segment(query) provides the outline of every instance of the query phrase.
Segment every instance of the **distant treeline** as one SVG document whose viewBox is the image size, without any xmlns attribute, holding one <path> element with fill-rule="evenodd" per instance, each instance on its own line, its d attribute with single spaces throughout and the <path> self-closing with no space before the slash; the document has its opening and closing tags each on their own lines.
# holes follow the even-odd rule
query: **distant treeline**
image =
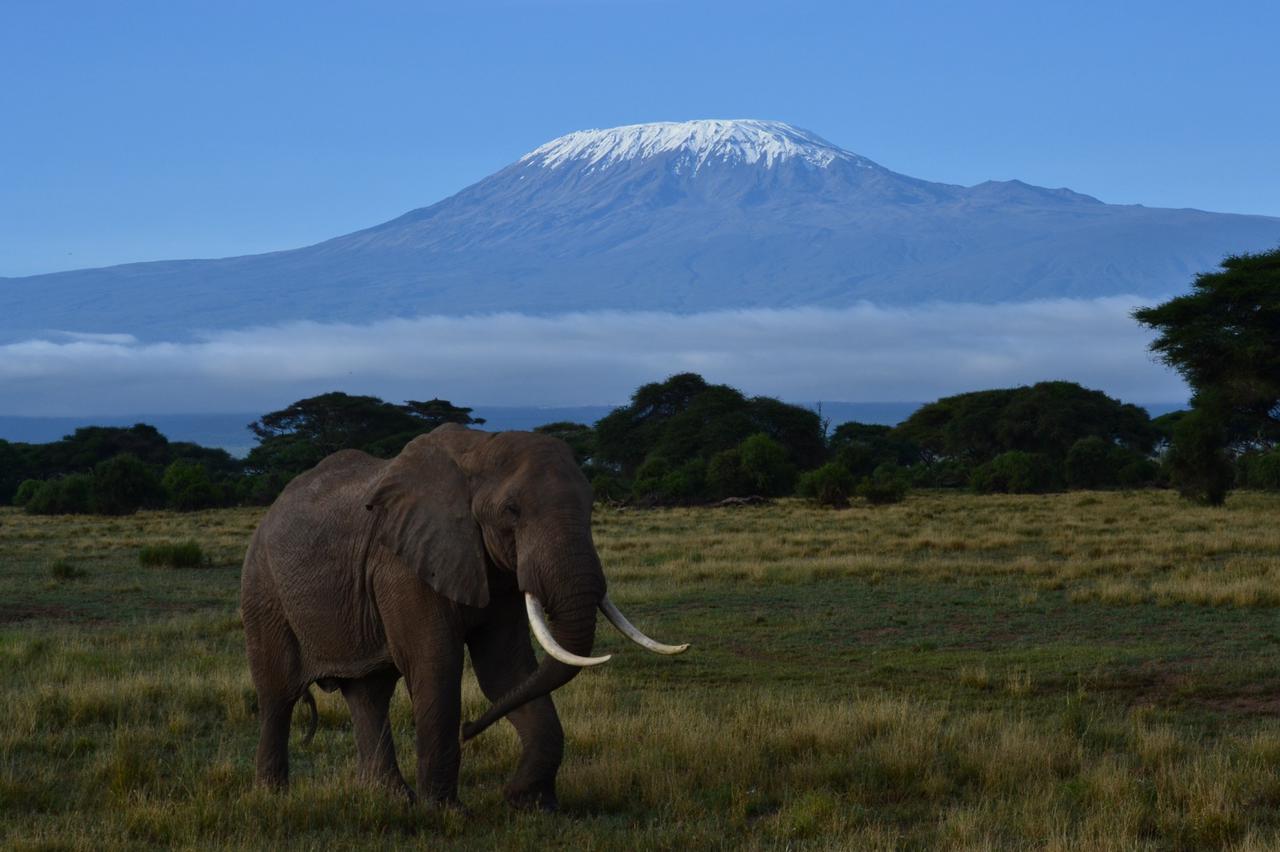
<svg viewBox="0 0 1280 852">
<path fill-rule="evenodd" d="M 1072 488 L 1137 488 L 1167 484 L 1164 457 L 1182 411 L 1151 419 L 1144 410 L 1066 381 L 961 394 L 924 405 L 897 427 L 848 422 L 831 429 L 819 411 L 743 393 L 688 372 L 640 387 L 628 403 L 592 425 L 562 421 L 536 429 L 566 441 L 601 499 L 649 504 L 692 504 L 734 497 L 799 495 L 837 506 L 858 495 L 872 502 L 896 502 L 912 487 L 965 488 L 980 492 L 1044 492 Z M 393 404 L 380 399 L 334 392 L 302 400 L 249 424 L 259 442 L 243 461 L 221 450 L 168 440 L 151 426 L 81 428 L 57 442 L 38 444 L 0 442 L 0 501 L 25 507 L 28 512 L 123 514 L 142 508 L 196 509 L 270 503 L 289 480 L 339 449 L 358 448 L 378 457 L 392 457 L 411 439 L 444 423 L 483 425 L 468 409 L 440 399 Z M 1254 452 L 1236 458 L 1238 483 L 1280 489 L 1280 452 Z"/>
<path fill-rule="evenodd" d="M 154 427 L 143 423 L 128 427 L 84 427 L 56 442 L 37 444 L 0 441 L 0 504 L 13 503 L 35 514 L 126 514 L 144 508 L 165 508 L 186 511 L 227 506 L 269 504 L 290 479 L 339 449 L 356 447 L 382 457 L 394 456 L 407 441 L 446 422 L 484 423 L 463 409 L 441 400 L 394 405 L 373 397 L 331 393 L 300 401 L 248 424 L 259 440 L 246 459 L 237 459 L 225 451 L 186 442 L 171 442 Z"/>
</svg>

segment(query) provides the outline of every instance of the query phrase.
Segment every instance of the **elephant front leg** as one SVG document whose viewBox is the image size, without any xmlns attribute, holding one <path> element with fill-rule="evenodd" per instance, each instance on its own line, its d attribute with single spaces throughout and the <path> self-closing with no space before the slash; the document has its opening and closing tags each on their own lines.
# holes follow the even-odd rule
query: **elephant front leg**
<svg viewBox="0 0 1280 852">
<path fill-rule="evenodd" d="M 507 799 L 517 809 L 557 810 L 556 777 L 563 757 L 564 734 L 551 696 L 542 696 L 512 711 L 506 718 L 517 730 L 523 748 L 514 776 L 503 791 Z M 473 631 L 467 640 L 473 666 L 482 691 L 491 702 L 496 702 L 530 675 L 538 667 L 530 641 L 522 601 L 517 597 L 511 602 L 503 601 L 494 603 L 495 612 L 489 623 Z"/>
<path fill-rule="evenodd" d="M 461 751 L 460 739 L 462 655 L 460 646 L 450 660 L 438 655 L 431 660 L 431 665 L 422 667 L 407 678 L 414 713 L 417 757 L 417 789 L 419 798 L 425 802 L 458 803 L 458 781 Z"/>
<path fill-rule="evenodd" d="M 417 759 L 416 787 L 419 800 L 426 802 L 457 802 L 460 758 L 461 688 L 464 652 L 464 630 L 455 606 L 432 591 L 401 566 L 394 564 L 387 569 L 374 574 L 375 591 L 393 662 L 404 677 L 411 699 L 415 728 Z"/>
</svg>

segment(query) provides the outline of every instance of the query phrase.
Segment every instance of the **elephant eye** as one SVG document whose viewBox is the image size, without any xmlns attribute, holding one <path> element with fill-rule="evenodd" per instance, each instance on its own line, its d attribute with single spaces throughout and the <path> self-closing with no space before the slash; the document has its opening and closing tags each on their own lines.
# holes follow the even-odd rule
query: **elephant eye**
<svg viewBox="0 0 1280 852">
<path fill-rule="evenodd" d="M 509 501 L 503 504 L 503 511 L 510 516 L 516 518 L 520 517 L 520 510 L 518 505 L 514 502 Z"/>
</svg>

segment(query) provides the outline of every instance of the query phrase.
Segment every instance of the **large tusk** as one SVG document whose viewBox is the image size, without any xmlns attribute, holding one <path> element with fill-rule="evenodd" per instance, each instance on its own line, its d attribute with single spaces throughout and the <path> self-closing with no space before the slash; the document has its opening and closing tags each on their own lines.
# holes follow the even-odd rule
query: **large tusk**
<svg viewBox="0 0 1280 852">
<path fill-rule="evenodd" d="M 552 657 L 566 664 L 581 667 L 598 665 L 610 660 L 612 655 L 607 655 L 596 657 L 585 657 L 574 654 L 561 647 L 553 637 L 547 622 L 545 612 L 541 604 L 532 594 L 526 593 L 526 606 L 530 625 L 535 637 L 544 650 Z"/>
<path fill-rule="evenodd" d="M 648 637 L 626 619 L 606 595 L 600 603 L 600 608 L 611 624 L 625 636 L 637 644 L 655 653 L 667 655 L 681 654 L 689 648 L 690 644 L 670 645 L 660 643 Z"/>
</svg>

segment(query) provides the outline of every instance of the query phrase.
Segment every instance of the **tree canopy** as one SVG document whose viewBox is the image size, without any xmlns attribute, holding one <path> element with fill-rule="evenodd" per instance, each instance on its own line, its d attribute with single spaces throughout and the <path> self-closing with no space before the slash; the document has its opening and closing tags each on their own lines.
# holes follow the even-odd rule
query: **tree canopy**
<svg viewBox="0 0 1280 852">
<path fill-rule="evenodd" d="M 734 448 L 751 436 L 760 432 L 787 448 L 794 462 L 806 468 L 820 464 L 826 453 L 825 438 L 818 413 L 766 397 L 749 397 L 726 385 L 709 384 L 698 374 L 686 373 L 670 376 L 665 382 L 644 384 L 633 395 L 630 404 L 614 410 L 597 423 L 597 449 L 601 460 L 618 465 L 629 476 L 651 455 L 675 462 L 696 458 L 707 460 L 718 452 Z"/>
<path fill-rule="evenodd" d="M 1159 436 L 1146 411 L 1138 406 L 1122 403 L 1102 393 L 1071 382 L 1056 381 L 1015 388 L 972 392 L 947 397 L 921 407 L 893 431 L 898 438 L 916 444 L 927 462 L 955 458 L 974 465 L 986 463 L 1005 453 L 1013 451 L 1042 455 L 1060 465 L 1078 440 L 1092 436 L 1138 453 L 1148 454 Z"/>
<path fill-rule="evenodd" d="M 332 453 L 342 449 L 360 449 L 380 457 L 392 457 L 412 438 L 445 423 L 482 424 L 484 420 L 470 416 L 473 409 L 455 406 L 446 400 L 410 401 L 397 405 L 372 396 L 349 395 L 341 392 L 332 392 L 297 401 L 283 409 L 266 414 L 248 426 L 260 440 L 245 461 L 253 473 L 292 476 L 307 470 Z"/>
<path fill-rule="evenodd" d="M 121 456 L 128 456 L 157 471 L 179 458 L 192 460 L 205 466 L 212 475 L 225 478 L 240 475 L 241 463 L 224 450 L 205 447 L 193 443 L 170 441 L 153 426 L 140 423 L 130 427 L 87 426 L 79 428 L 57 441 L 40 444 L 0 442 L 0 502 L 9 503 L 21 482 L 29 480 L 45 480 L 72 475 L 89 474 L 105 462 Z"/>
<path fill-rule="evenodd" d="M 836 462 L 857 480 L 870 475 L 879 467 L 886 464 L 905 467 L 919 463 L 921 454 L 920 448 L 898 430 L 887 425 L 862 423 L 851 421 L 837 426 L 829 438 L 829 445 Z"/>
<path fill-rule="evenodd" d="M 714 491 L 767 483 L 773 489 L 788 487 L 796 468 L 814 468 L 824 462 L 827 451 L 823 426 L 818 413 L 766 397 L 748 397 L 732 387 L 708 383 L 698 374 L 684 373 L 637 388 L 629 405 L 614 410 L 596 424 L 596 449 L 598 461 L 611 466 L 625 478 L 635 477 L 638 490 L 680 500 L 699 499 Z M 708 483 L 708 465 L 715 460 L 712 489 Z M 732 451 L 739 453 L 735 458 L 721 455 Z M 772 447 L 779 447 L 780 459 Z"/>
<path fill-rule="evenodd" d="M 1270 451 L 1280 442 L 1280 248 L 1269 252 L 1231 256 L 1223 261 L 1219 270 L 1197 275 L 1190 292 L 1157 306 L 1135 310 L 1134 318 L 1158 332 L 1150 348 L 1163 362 L 1178 371 L 1193 389 L 1192 412 L 1173 425 L 1169 464 L 1173 483 L 1186 497 L 1214 505 L 1222 504 L 1233 481 L 1232 456 Z"/>
<path fill-rule="evenodd" d="M 1151 347 L 1163 363 L 1178 371 L 1194 391 L 1193 408 L 1217 411 L 1236 440 L 1261 441 L 1273 446 L 1280 437 L 1280 248 L 1269 252 L 1231 256 L 1222 261 L 1220 270 L 1197 275 L 1190 292 L 1157 306 L 1134 311 L 1135 319 L 1159 332 Z"/>
</svg>

